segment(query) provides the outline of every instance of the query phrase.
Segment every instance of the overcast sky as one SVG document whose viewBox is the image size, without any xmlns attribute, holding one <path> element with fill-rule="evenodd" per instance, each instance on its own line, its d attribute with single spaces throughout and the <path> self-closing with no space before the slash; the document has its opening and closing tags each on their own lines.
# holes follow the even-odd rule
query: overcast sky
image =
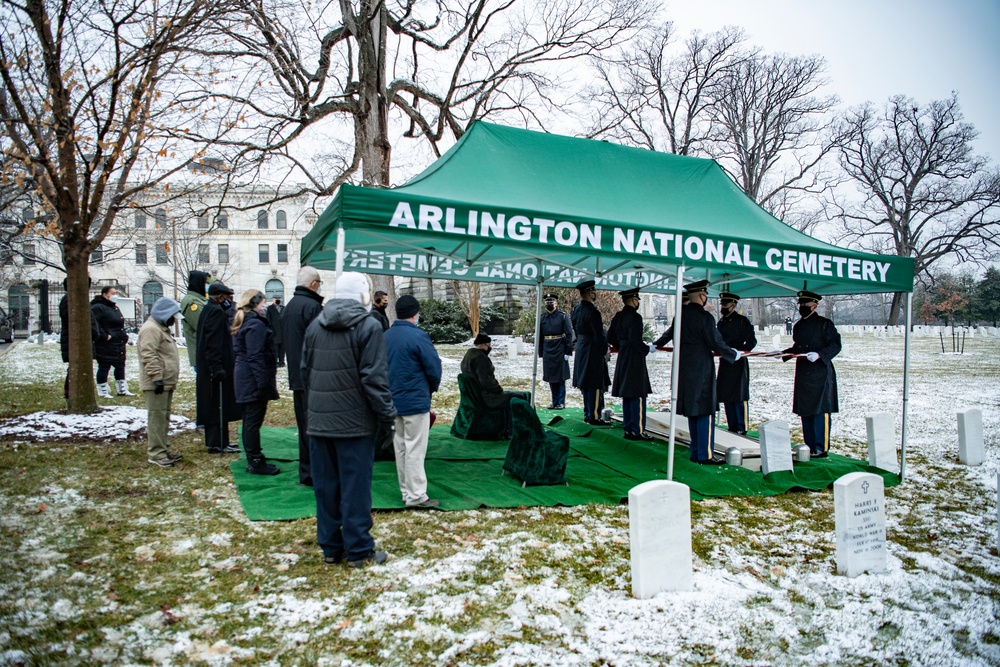
<svg viewBox="0 0 1000 667">
<path fill-rule="evenodd" d="M 921 104 L 947 97 L 956 90 L 966 119 L 980 131 L 975 151 L 992 156 L 993 163 L 1000 163 L 1000 0 L 834 0 L 825 2 L 786 0 L 674 0 L 667 5 L 665 18 L 674 21 L 679 37 L 685 37 L 693 28 L 708 32 L 726 25 L 741 25 L 749 34 L 750 42 L 771 51 L 797 55 L 817 53 L 828 60 L 829 92 L 838 95 L 844 103 L 852 105 L 869 100 L 879 105 L 896 93 L 913 97 Z"/>
</svg>

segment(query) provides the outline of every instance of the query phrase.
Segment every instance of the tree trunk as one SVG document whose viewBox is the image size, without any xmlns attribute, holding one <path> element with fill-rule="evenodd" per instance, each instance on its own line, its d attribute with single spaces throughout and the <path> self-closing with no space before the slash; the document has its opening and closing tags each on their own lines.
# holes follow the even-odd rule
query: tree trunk
<svg viewBox="0 0 1000 667">
<path fill-rule="evenodd" d="M 889 326 L 894 326 L 898 325 L 903 303 L 905 298 L 905 293 L 901 292 L 894 292 L 887 324 Z"/>
<path fill-rule="evenodd" d="M 91 320 L 88 265 L 89 257 L 85 252 L 68 250 L 64 259 L 67 271 L 67 283 L 69 339 L 69 412 L 76 414 L 92 413 L 98 411 L 93 365 L 93 345 L 91 337 Z"/>
<path fill-rule="evenodd" d="M 762 327 L 768 325 L 766 314 L 766 305 L 764 299 L 760 298 L 752 298 L 753 325 L 757 327 Z"/>
</svg>

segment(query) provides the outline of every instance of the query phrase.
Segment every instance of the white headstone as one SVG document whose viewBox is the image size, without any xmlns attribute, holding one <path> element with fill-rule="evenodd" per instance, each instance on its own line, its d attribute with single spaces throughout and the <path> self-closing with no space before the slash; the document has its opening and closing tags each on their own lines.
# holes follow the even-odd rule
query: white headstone
<svg viewBox="0 0 1000 667">
<path fill-rule="evenodd" d="M 692 589 L 693 580 L 690 505 L 690 491 L 688 486 L 673 481 L 653 480 L 634 487 L 629 492 L 630 551 L 633 596 L 640 599 L 650 598 L 662 591 L 684 591 Z"/>
<path fill-rule="evenodd" d="M 783 421 L 769 421 L 763 423 L 758 427 L 762 473 L 766 475 L 778 471 L 793 469 L 791 444 L 788 423 Z"/>
<path fill-rule="evenodd" d="M 515 348 L 517 354 L 523 354 L 523 337 L 514 337 L 513 339 Z"/>
<path fill-rule="evenodd" d="M 959 444 L 959 459 L 964 465 L 979 466 L 985 461 L 984 440 L 984 434 L 981 409 L 971 408 L 957 412 Z"/>
<path fill-rule="evenodd" d="M 508 357 L 512 359 L 516 358 L 518 353 L 516 346 L 512 340 L 507 346 Z"/>
<path fill-rule="evenodd" d="M 894 423 L 893 415 L 889 413 L 875 413 L 866 416 L 868 444 L 868 459 L 871 466 L 892 472 L 898 472 L 898 462 L 895 442 Z"/>
<path fill-rule="evenodd" d="M 855 472 L 847 474 L 834 482 L 835 521 L 836 531 L 836 560 L 838 573 L 853 577 L 868 572 L 877 573 L 887 571 L 884 495 L 884 483 L 882 478 L 872 473 Z"/>
<path fill-rule="evenodd" d="M 887 339 L 886 338 L 886 332 L 884 328 L 880 328 L 878 331 L 878 337 L 883 340 Z"/>
<path fill-rule="evenodd" d="M 784 349 L 781 343 L 781 335 L 775 335 L 772 340 L 772 350 Z"/>
</svg>

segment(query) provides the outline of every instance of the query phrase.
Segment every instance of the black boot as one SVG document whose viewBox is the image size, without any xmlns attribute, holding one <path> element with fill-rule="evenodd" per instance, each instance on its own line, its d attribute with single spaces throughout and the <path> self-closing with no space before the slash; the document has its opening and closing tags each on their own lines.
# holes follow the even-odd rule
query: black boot
<svg viewBox="0 0 1000 667">
<path fill-rule="evenodd" d="M 269 464 L 263 456 L 257 456 L 255 457 L 248 458 L 248 464 L 246 468 L 246 471 L 251 474 L 262 475 L 277 475 L 280 471 L 276 466 Z"/>
</svg>

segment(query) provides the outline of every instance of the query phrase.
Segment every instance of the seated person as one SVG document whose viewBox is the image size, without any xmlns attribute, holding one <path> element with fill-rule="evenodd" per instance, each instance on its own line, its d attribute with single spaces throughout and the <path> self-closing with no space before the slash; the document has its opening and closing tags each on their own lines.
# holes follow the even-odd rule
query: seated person
<svg viewBox="0 0 1000 667">
<path fill-rule="evenodd" d="M 530 400 L 530 392 L 505 391 L 496 379 L 494 366 L 488 355 L 492 349 L 491 339 L 487 334 L 479 333 L 474 341 L 474 346 L 466 354 L 461 363 L 461 372 L 473 378 L 478 382 L 483 401 L 487 409 L 501 409 L 506 427 L 505 439 L 509 437 L 512 429 L 510 402 L 513 398 L 521 398 L 527 401 Z"/>
</svg>

